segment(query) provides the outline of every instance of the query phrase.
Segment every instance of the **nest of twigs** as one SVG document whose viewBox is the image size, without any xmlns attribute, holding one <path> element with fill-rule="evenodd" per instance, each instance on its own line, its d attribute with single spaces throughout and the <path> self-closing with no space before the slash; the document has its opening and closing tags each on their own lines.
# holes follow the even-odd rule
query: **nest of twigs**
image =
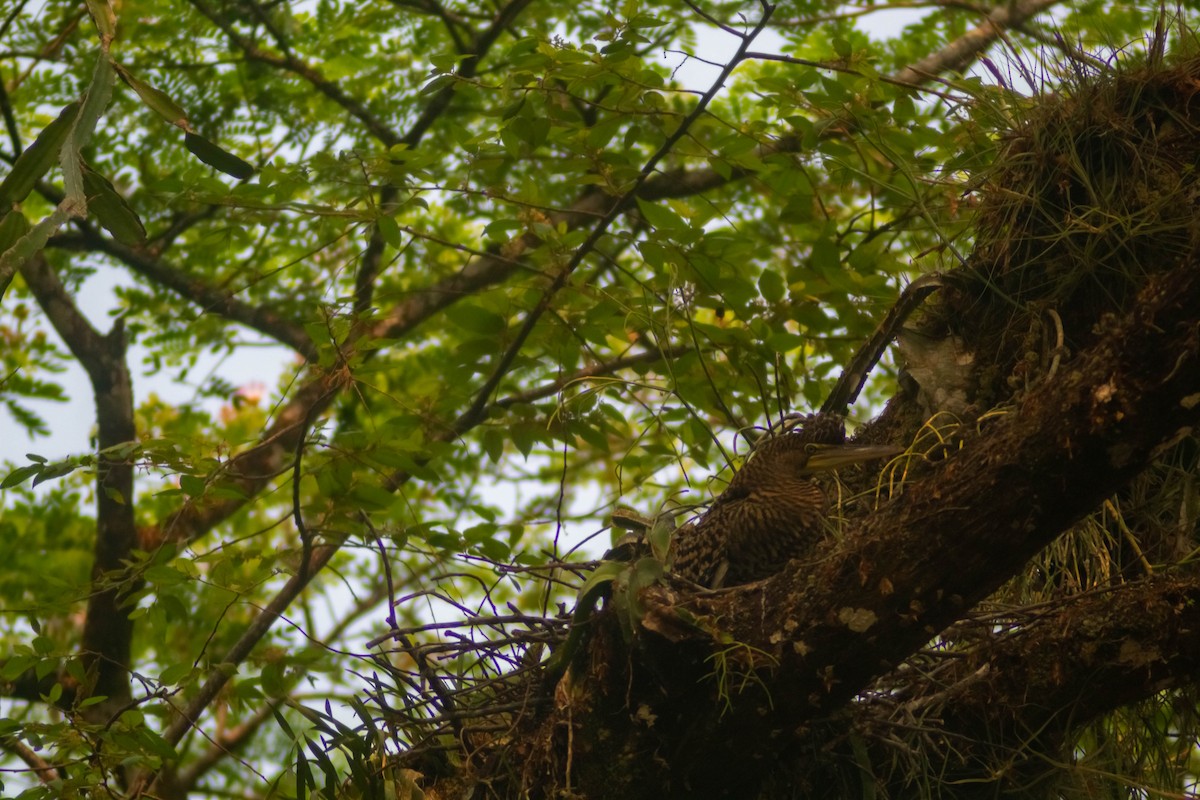
<svg viewBox="0 0 1200 800">
<path fill-rule="evenodd" d="M 1125 312 L 1147 275 L 1172 269 L 1193 253 L 1200 240 L 1200 189 L 1195 172 L 1200 153 L 1200 55 L 1166 65 L 1155 53 L 1137 65 L 1098 66 L 1094 60 L 1068 60 L 1067 77 L 1054 94 L 1023 98 L 987 110 L 1009 122 L 992 166 L 976 178 L 978 205 L 974 250 L 965 269 L 959 270 L 926 324 L 957 334 L 977 357 L 976 401 L 984 409 L 1003 402 L 1048 369 L 1053 348 L 1075 351 L 1091 343 L 1105 314 Z"/>
</svg>

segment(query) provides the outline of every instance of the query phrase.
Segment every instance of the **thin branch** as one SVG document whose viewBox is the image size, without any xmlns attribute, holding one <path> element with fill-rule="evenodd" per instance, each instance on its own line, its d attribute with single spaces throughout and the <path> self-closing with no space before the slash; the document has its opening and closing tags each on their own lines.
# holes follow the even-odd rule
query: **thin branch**
<svg viewBox="0 0 1200 800">
<path fill-rule="evenodd" d="M 1005 30 L 1023 25 L 1034 16 L 1058 4 L 1061 0 L 1018 0 L 1014 3 L 997 5 L 985 21 L 952 42 L 941 50 L 907 67 L 892 77 L 895 82 L 914 84 L 925 83 L 935 76 L 948 72 L 963 72 L 986 48 L 999 39 Z"/>
<path fill-rule="evenodd" d="M 508 4 L 500 9 L 490 26 L 477 39 L 465 58 L 460 62 L 454 74 L 457 78 L 468 79 L 474 77 L 485 55 L 500 36 L 519 16 L 530 4 L 533 0 L 511 0 Z M 409 130 L 402 141 L 410 147 L 415 147 L 434 123 L 448 107 L 455 94 L 454 82 L 449 82 L 436 93 Z"/>
<path fill-rule="evenodd" d="M 327 409 L 339 392 L 352 382 L 350 376 L 343 371 L 336 373 L 318 373 L 298 389 L 289 402 L 279 409 L 272 424 L 265 432 L 257 445 L 236 455 L 223 465 L 216 478 L 240 497 L 226 497 L 201 503 L 189 500 L 165 519 L 152 537 L 184 543 L 193 541 L 242 507 L 285 469 L 284 459 L 294 451 L 306 419 Z"/>
<path fill-rule="evenodd" d="M 178 715 L 163 732 L 163 739 L 173 745 L 178 744 L 186 732 L 190 730 L 234 673 L 233 667 L 242 663 L 275 622 L 302 591 L 312 576 L 318 574 L 338 550 L 338 546 L 322 545 L 314 548 L 304 579 L 298 574 L 290 579 L 276 596 L 262 609 L 237 640 L 209 672 L 207 679 L 185 708 L 178 710 Z"/>
<path fill-rule="evenodd" d="M 989 46 L 999 38 L 1004 29 L 1023 25 L 1034 16 L 1057 4 L 1061 0 L 1021 0 L 1013 4 L 998 6 L 985 22 L 955 40 L 937 52 L 906 67 L 883 80 L 888 83 L 910 87 L 923 86 L 945 72 L 963 70 Z M 749 170 L 735 167 L 723 175 L 710 168 L 695 170 L 680 169 L 661 174 L 648 181 L 639 194 L 640 199 L 649 200 L 685 197 L 709 191 L 749 175 Z M 786 136 L 759 148 L 759 157 L 780 153 L 802 152 L 802 138 L 795 136 Z M 822 138 L 844 136 L 854 130 L 853 119 L 837 118 L 823 125 L 820 134 Z M 809 65 L 820 68 L 833 68 L 830 65 L 817 62 Z"/>
<path fill-rule="evenodd" d="M 2 79 L 0 79 L 0 108 L 10 140 L 14 159 L 21 154 L 23 150 L 20 137 L 19 127 L 15 118 L 10 99 Z"/>
<path fill-rule="evenodd" d="M 303 581 L 307 581 L 308 577 L 307 571 L 313 548 L 313 532 L 309 530 L 304 520 L 301 498 L 301 485 L 303 458 L 308 435 L 317 412 L 317 406 L 315 403 L 308 411 L 303 420 L 297 438 L 292 473 L 292 491 L 293 519 L 302 545 L 298 576 Z"/>
<path fill-rule="evenodd" d="M 511 274 L 520 255 L 537 247 L 542 241 L 530 232 L 505 246 L 506 258 L 500 258 L 498 249 L 471 259 L 457 275 L 429 288 L 396 307 L 377 323 L 369 335 L 379 338 L 398 338 L 426 319 L 462 297 L 503 281 Z M 697 170 L 674 170 L 647 177 L 635 195 L 641 200 L 654 200 L 694 196 L 744 178 L 751 173 L 746 169 L 734 168 L 727 176 L 708 168 Z M 996 38 L 984 40 L 970 32 L 933 55 L 893 75 L 891 81 L 908 84 L 925 84 L 933 73 L 915 76 L 914 70 L 925 70 L 940 64 L 949 64 L 960 58 L 969 45 L 975 45 L 976 53 Z M 551 225 L 573 230 L 590 223 L 607 209 L 607 196 L 592 188 L 586 189 L 569 209 L 549 214 Z M 1014 6 L 998 9 L 989 20 L 990 25 L 1018 25 L 1053 4 L 1050 0 L 1026 0 Z M 762 148 L 761 155 L 801 151 L 802 143 L 799 137 L 787 136 Z M 844 136 L 849 130 L 830 124 L 822 135 L 827 137 Z"/>
<path fill-rule="evenodd" d="M 469 30 L 466 21 L 451 14 L 441 5 L 434 0 L 388 0 L 399 8 L 409 9 L 435 16 L 442 21 L 447 33 L 454 45 L 456 53 L 467 53 L 467 44 L 459 32 L 459 27 Z"/>
<path fill-rule="evenodd" d="M 213 10 L 202 0 L 188 0 L 192 5 L 226 35 L 249 59 L 291 72 L 307 81 L 316 89 L 361 122 L 373 136 L 388 147 L 401 143 L 402 137 L 383 121 L 370 112 L 364 104 L 349 95 L 336 83 L 325 78 L 316 68 L 296 57 L 277 55 L 261 48 L 251 40 L 236 31 L 226 16 Z"/>
<path fill-rule="evenodd" d="M 0 25 L 0 41 L 7 34 L 8 30 L 17 17 L 22 13 L 29 0 L 18 0 L 4 20 Z M 21 150 L 18 148 L 17 153 Z"/>
<path fill-rule="evenodd" d="M 372 228 L 367 247 L 363 255 L 355 277 L 354 304 L 353 308 L 355 315 L 360 316 L 364 314 L 370 309 L 374 295 L 375 283 L 380 271 L 382 258 L 386 247 L 380 227 L 377 223 Z M 390 205 L 396 200 L 397 192 L 395 187 L 389 185 L 380 190 L 379 212 L 387 215 Z"/>
<path fill-rule="evenodd" d="M 904 670 L 902 697 L 897 697 L 895 674 L 880 682 L 870 701 L 857 704 L 852 712 L 861 730 L 878 730 L 897 725 L 918 726 L 929 753 L 954 754 L 944 765 L 933 765 L 947 783 L 995 785 L 1010 781 L 1027 781 L 1047 768 L 1047 761 L 1071 746 L 1071 734 L 1103 715 L 1176 688 L 1193 685 L 1200 666 L 1200 577 L 1186 576 L 1153 577 L 1057 600 L 1052 608 L 1037 613 L 1007 612 L 1004 616 L 1006 630 L 999 630 L 985 618 L 977 622 L 983 633 L 933 670 Z M 996 797 L 1004 791 L 986 792 Z"/>
<path fill-rule="evenodd" d="M 410 296 L 407 300 L 394 306 L 389 313 L 375 324 L 367 335 L 373 338 L 399 338 L 428 318 L 457 301 L 503 281 L 517 269 L 524 266 L 519 257 L 541 245 L 541 239 L 531 232 L 511 241 L 502 248 L 498 245 L 470 259 L 458 273 Z M 551 225 L 575 229 L 594 220 L 603 213 L 606 206 L 607 195 L 590 187 L 568 211 L 549 215 Z"/>
<path fill-rule="evenodd" d="M 747 35 L 713 17 L 690 0 L 683 0 L 691 11 L 706 21 L 724 32 L 743 40 Z"/>
<path fill-rule="evenodd" d="M 58 248 L 83 252 L 102 252 L 120 261 L 136 273 L 173 292 L 185 300 L 196 305 L 205 313 L 213 313 L 257 331 L 274 340 L 291 348 L 309 360 L 316 357 L 316 347 L 303 327 L 264 306 L 254 306 L 186 274 L 182 269 L 169 263 L 160 256 L 154 256 L 145 248 L 128 246 L 107 237 L 90 225 L 79 221 L 77 234 L 60 235 L 51 239 L 50 245 Z"/>
<path fill-rule="evenodd" d="M 746 54 L 748 59 L 770 61 L 853 75 L 860 77 L 868 77 L 886 84 L 894 85 L 903 88 L 935 95 L 943 99 L 950 100 L 954 99 L 951 95 L 945 92 L 925 86 L 918 82 L 907 82 L 895 77 L 874 75 L 869 75 L 859 70 L 839 62 L 819 61 L 804 58 L 772 53 L 753 51 Z"/>
<path fill-rule="evenodd" d="M 224 731 L 203 754 L 194 760 L 189 762 L 186 769 L 180 771 L 175 777 L 175 783 L 185 795 L 195 790 L 199 781 L 213 768 L 231 755 L 235 754 L 250 741 L 266 722 L 272 720 L 276 709 L 286 702 L 285 698 L 272 698 L 267 701 L 242 723 Z"/>
<path fill-rule="evenodd" d="M 586 367 L 543 386 L 531 389 L 502 398 L 493 403 L 493 407 L 501 409 L 532 402 L 557 394 L 570 385 L 590 379 L 607 376 L 632 367 L 680 357 L 691 351 L 691 345 L 677 345 L 671 347 L 649 350 Z"/>
</svg>

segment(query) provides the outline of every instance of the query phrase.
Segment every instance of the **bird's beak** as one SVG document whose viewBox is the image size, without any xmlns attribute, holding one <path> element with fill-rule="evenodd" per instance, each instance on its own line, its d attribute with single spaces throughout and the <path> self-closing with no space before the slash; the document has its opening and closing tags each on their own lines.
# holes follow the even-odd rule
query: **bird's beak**
<svg viewBox="0 0 1200 800">
<path fill-rule="evenodd" d="M 832 470 L 844 466 L 882 458 L 889 458 L 904 452 L 903 448 L 889 445 L 829 445 L 813 444 L 808 446 L 809 455 L 804 467 L 805 471 L 811 472 Z"/>
</svg>

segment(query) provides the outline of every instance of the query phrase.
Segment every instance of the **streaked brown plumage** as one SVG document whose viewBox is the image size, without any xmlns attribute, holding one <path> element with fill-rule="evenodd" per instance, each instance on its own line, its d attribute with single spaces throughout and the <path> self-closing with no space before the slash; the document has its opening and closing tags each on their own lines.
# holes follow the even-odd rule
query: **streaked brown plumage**
<svg viewBox="0 0 1200 800">
<path fill-rule="evenodd" d="M 800 428 L 762 441 L 705 513 L 676 531 L 671 545 L 673 574 L 709 588 L 724 588 L 763 579 L 782 570 L 789 560 L 804 556 L 823 535 L 826 498 L 821 488 L 808 477 L 815 472 L 896 454 L 899 448 L 884 446 L 846 446 L 842 418 L 832 414 L 817 414 L 807 417 Z"/>
</svg>

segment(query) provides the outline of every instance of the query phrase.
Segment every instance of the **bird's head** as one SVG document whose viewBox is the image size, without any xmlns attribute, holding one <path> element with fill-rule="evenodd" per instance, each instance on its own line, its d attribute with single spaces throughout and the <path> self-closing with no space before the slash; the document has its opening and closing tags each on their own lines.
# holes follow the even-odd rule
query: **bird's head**
<svg viewBox="0 0 1200 800">
<path fill-rule="evenodd" d="M 822 444 L 809 442 L 801 444 L 795 457 L 796 467 L 802 475 L 810 475 L 815 473 L 833 470 L 846 466 L 884 458 L 889 458 L 904 452 L 902 448 L 890 445 Z"/>
<path fill-rule="evenodd" d="M 752 468 L 754 473 L 761 474 L 766 471 L 797 476 L 808 476 L 850 465 L 883 458 L 889 458 L 903 452 L 902 448 L 889 445 L 860 445 L 840 443 L 815 442 L 800 434 L 788 433 L 766 441 L 756 448 L 751 464 L 757 462 L 759 466 Z"/>
</svg>

